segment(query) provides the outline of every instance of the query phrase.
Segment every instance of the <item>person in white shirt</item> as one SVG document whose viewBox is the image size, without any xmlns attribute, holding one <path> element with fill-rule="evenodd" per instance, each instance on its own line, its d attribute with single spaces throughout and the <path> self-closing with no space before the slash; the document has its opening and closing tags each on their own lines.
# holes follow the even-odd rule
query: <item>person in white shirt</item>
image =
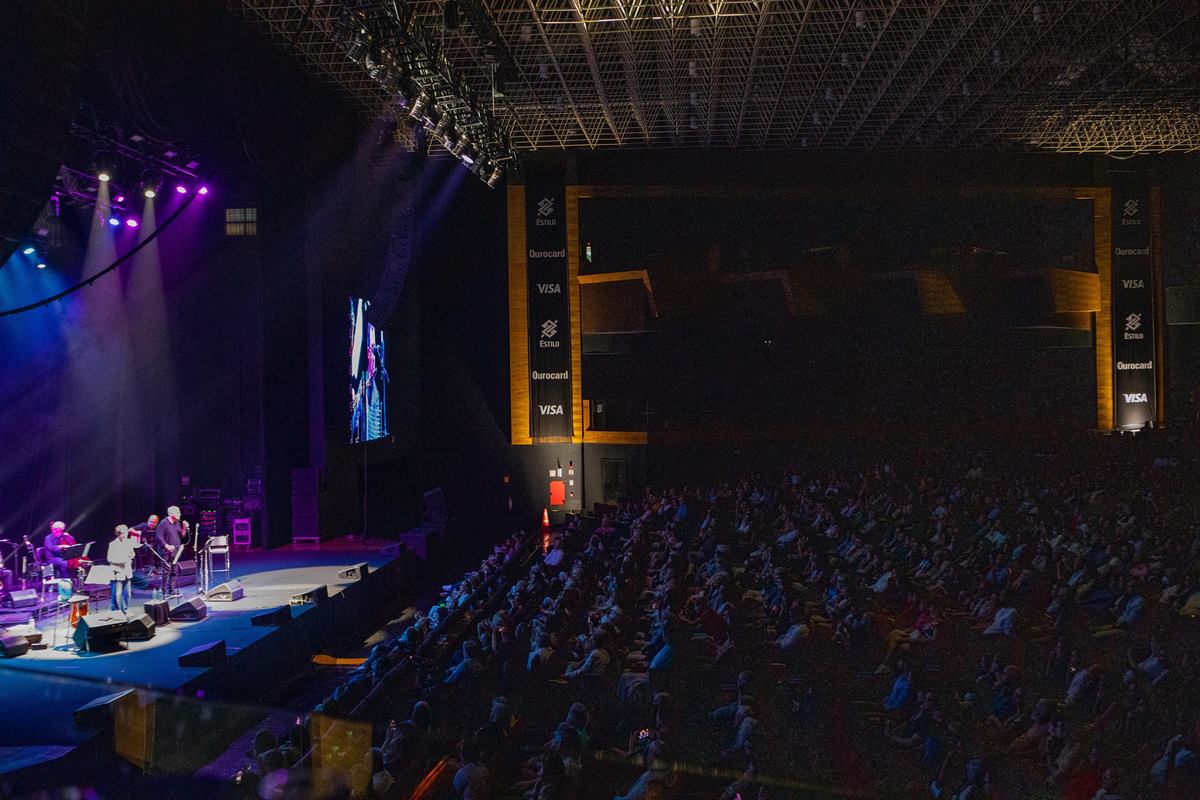
<svg viewBox="0 0 1200 800">
<path fill-rule="evenodd" d="M 114 571 L 111 583 L 111 610 L 127 613 L 130 594 L 130 580 L 133 574 L 132 566 L 137 545 L 133 539 L 129 537 L 127 525 L 118 525 L 115 530 L 115 539 L 108 545 L 107 560 Z"/>
</svg>

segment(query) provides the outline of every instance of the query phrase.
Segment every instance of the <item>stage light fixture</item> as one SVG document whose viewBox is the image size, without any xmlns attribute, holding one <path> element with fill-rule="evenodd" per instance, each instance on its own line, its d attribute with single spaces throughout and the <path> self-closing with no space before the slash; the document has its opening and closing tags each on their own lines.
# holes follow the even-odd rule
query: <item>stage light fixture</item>
<svg viewBox="0 0 1200 800">
<path fill-rule="evenodd" d="M 415 120 L 419 120 L 424 114 L 429 105 L 431 98 L 427 92 L 422 91 L 417 98 L 409 112 L 409 116 Z"/>
<path fill-rule="evenodd" d="M 120 225 L 120 220 L 115 216 L 110 216 L 107 221 L 110 226 L 115 227 Z"/>
<path fill-rule="evenodd" d="M 197 194 L 202 196 L 208 194 L 209 190 L 207 186 L 202 184 L 197 190 Z"/>
<path fill-rule="evenodd" d="M 359 26 L 356 30 L 347 48 L 347 56 L 353 61 L 358 62 L 362 61 L 369 51 L 371 43 L 367 31 Z"/>
<path fill-rule="evenodd" d="M 495 188 L 503 174 L 503 167 L 497 164 L 490 175 L 487 179 L 486 184 L 489 188 Z"/>
<path fill-rule="evenodd" d="M 440 117 L 431 134 L 436 138 L 443 138 L 453 123 L 454 118 L 452 113 L 447 112 Z"/>
<path fill-rule="evenodd" d="M 143 193 L 146 198 L 154 198 L 161 187 L 162 179 L 161 171 L 155 168 L 147 168 L 142 171 L 141 176 L 141 186 Z"/>
<path fill-rule="evenodd" d="M 178 183 L 175 187 L 176 193 L 181 194 L 187 194 L 188 190 L 186 186 L 182 183 Z"/>
<path fill-rule="evenodd" d="M 125 225 L 130 228 L 136 228 L 139 226 L 139 222 L 136 219 L 130 218 L 125 221 Z"/>
<path fill-rule="evenodd" d="M 117 194 L 115 198 L 115 202 L 120 203 L 124 203 L 126 198 L 124 194 Z"/>
<path fill-rule="evenodd" d="M 31 255 L 35 253 L 35 247 L 27 247 L 23 249 L 23 254 L 27 255 Z"/>
<path fill-rule="evenodd" d="M 43 262 L 39 262 L 36 266 L 37 269 L 42 270 L 46 269 L 47 265 Z"/>
<path fill-rule="evenodd" d="M 102 182 L 106 182 L 110 181 L 115 173 L 115 167 L 116 161 L 112 152 L 105 150 L 101 150 L 96 153 L 94 160 L 96 175 L 98 180 Z"/>
<path fill-rule="evenodd" d="M 462 156 L 469 143 L 469 139 L 465 134 L 460 136 L 450 149 L 451 154 L 455 157 L 458 158 Z"/>
</svg>

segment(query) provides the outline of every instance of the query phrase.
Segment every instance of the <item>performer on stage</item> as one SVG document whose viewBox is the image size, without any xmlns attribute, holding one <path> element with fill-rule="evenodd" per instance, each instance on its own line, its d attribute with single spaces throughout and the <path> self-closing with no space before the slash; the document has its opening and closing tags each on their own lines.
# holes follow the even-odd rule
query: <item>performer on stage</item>
<svg viewBox="0 0 1200 800">
<path fill-rule="evenodd" d="M 43 544 L 48 553 L 50 563 L 54 566 L 56 574 L 68 576 L 68 568 L 77 566 L 79 559 L 71 559 L 74 564 L 62 559 L 59 555 L 60 550 L 65 547 L 76 544 L 76 540 L 66 529 L 66 524 L 61 521 L 52 522 L 50 533 L 46 535 Z"/>
<path fill-rule="evenodd" d="M 131 536 L 136 532 L 137 536 L 143 544 L 152 543 L 155 539 L 155 534 L 159 521 L 159 515 L 151 514 L 145 522 L 139 523 L 130 527 L 130 532 Z"/>
<path fill-rule="evenodd" d="M 138 556 L 134 563 L 135 571 L 133 581 L 135 588 L 146 588 L 149 584 L 144 573 L 153 568 L 154 560 L 149 551 L 156 548 L 155 532 L 159 523 L 159 515 L 151 514 L 146 521 L 137 524 L 130 527 L 130 538 L 135 540 L 139 547 Z M 145 550 L 140 549 L 141 545 L 149 545 Z"/>
<path fill-rule="evenodd" d="M 163 558 L 169 562 L 174 562 L 176 551 L 183 546 L 182 541 L 188 526 L 186 522 L 180 519 L 180 509 L 176 506 L 170 506 L 167 510 L 166 518 L 160 521 L 155 529 L 155 541 Z M 164 593 L 168 595 L 173 594 L 174 584 L 173 576 L 175 569 L 167 570 L 164 580 Z"/>
<path fill-rule="evenodd" d="M 137 545 L 133 539 L 129 537 L 127 525 L 118 525 L 114 530 L 115 538 L 108 546 L 107 559 L 109 564 L 114 570 L 114 578 L 111 583 L 112 600 L 110 609 L 127 614 L 130 594 L 130 580 L 133 574 L 132 567 Z"/>
<path fill-rule="evenodd" d="M 5 596 L 14 589 L 14 572 L 6 567 L 10 558 L 15 560 L 19 547 L 7 540 L 0 540 L 0 596 Z M 12 548 L 8 553 L 3 552 L 5 545 Z"/>
</svg>

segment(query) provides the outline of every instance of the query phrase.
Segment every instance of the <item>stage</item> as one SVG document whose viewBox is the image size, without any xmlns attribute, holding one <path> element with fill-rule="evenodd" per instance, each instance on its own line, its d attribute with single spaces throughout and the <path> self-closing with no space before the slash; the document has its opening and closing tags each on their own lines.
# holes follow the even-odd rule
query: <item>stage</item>
<svg viewBox="0 0 1200 800">
<path fill-rule="evenodd" d="M 12 659 L 0 659 L 0 708 L 5 719 L 22 722 L 0 726 L 0 774 L 86 742 L 94 732 L 75 727 L 73 710 L 95 699 L 133 686 L 213 700 L 262 701 L 272 683 L 276 685 L 323 647 L 348 634 L 357 621 L 381 606 L 405 579 L 400 551 L 392 542 L 343 539 L 313 547 L 287 547 L 265 552 L 234 552 L 230 574 L 245 586 L 245 596 L 238 601 L 208 604 L 208 617 L 196 622 L 172 622 L 157 629 L 155 637 L 145 642 L 128 642 L 126 650 L 91 654 L 77 651 L 64 616 L 57 637 L 50 619 L 40 626 L 47 647 Z M 292 607 L 292 620 L 279 627 L 252 626 L 250 619 L 261 611 L 287 605 L 294 595 L 327 584 L 329 601 Z M 178 666 L 178 656 L 197 645 L 218 640 L 226 642 L 228 660 L 211 668 Z M 338 578 L 338 571 L 362 561 L 370 564 L 370 573 L 365 580 L 354 582 Z M 140 612 L 152 591 L 135 591 L 129 609 Z M 192 597 L 198 587 L 183 587 L 182 598 Z M 225 580 L 225 572 L 217 572 L 213 585 Z"/>
</svg>

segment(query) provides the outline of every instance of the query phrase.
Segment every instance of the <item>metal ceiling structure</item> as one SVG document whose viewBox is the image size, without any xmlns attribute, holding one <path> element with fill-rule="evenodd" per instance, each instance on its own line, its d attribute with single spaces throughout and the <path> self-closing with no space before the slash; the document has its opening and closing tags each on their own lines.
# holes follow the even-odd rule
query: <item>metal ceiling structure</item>
<svg viewBox="0 0 1200 800">
<path fill-rule="evenodd" d="M 518 151 L 552 148 L 656 147 L 881 149 L 1022 147 L 1066 152 L 1122 154 L 1200 150 L 1200 2 L 1193 0 L 717 0 L 452 0 L 454 15 L 445 14 L 446 0 L 370 3 L 323 0 L 229 0 L 245 16 L 259 21 L 315 73 L 341 87 L 367 115 L 384 115 L 395 101 L 332 39 L 337 20 L 348 7 L 403 5 L 437 36 L 447 61 L 469 86 L 493 103 L 496 117 Z M 492 91 L 497 74 L 502 78 L 498 97 Z"/>
</svg>

